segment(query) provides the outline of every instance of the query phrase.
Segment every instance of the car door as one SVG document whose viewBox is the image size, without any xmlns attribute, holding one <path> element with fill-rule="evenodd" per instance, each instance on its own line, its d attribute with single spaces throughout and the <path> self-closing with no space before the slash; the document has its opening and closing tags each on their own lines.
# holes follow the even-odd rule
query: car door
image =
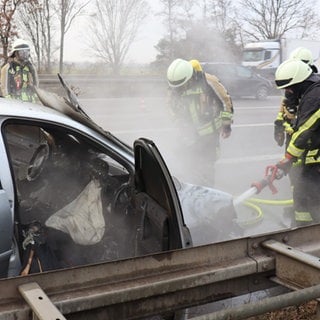
<svg viewBox="0 0 320 320">
<path fill-rule="evenodd" d="M 11 165 L 16 197 L 15 224 L 18 230 L 16 236 L 22 263 L 20 270 L 25 270 L 24 265 L 33 255 L 39 257 L 37 263 L 27 272 L 31 273 L 60 268 L 66 268 L 84 264 L 115 260 L 191 246 L 191 237 L 184 223 L 179 201 L 172 179 L 162 158 L 155 145 L 150 140 L 140 139 L 135 144 L 136 162 L 134 171 L 134 158 L 119 141 L 118 146 L 115 139 L 109 139 L 110 134 L 103 138 L 89 129 L 86 134 L 58 123 L 49 123 L 34 120 L 8 121 L 3 129 L 8 157 Z"/>
<path fill-rule="evenodd" d="M 189 231 L 184 222 L 181 206 L 178 197 L 172 178 L 164 161 L 160 153 L 155 144 L 151 140 L 140 138 L 134 142 L 135 160 L 135 181 L 137 190 L 139 195 L 138 197 L 139 207 L 143 210 L 141 228 L 138 245 L 142 253 L 150 253 L 150 248 L 157 249 L 157 251 L 162 251 L 188 247 L 192 245 L 191 236 Z"/>
<path fill-rule="evenodd" d="M 256 92 L 255 90 L 257 86 L 257 79 L 253 77 L 253 74 L 251 70 L 242 66 L 238 65 L 236 66 L 235 66 L 237 77 L 237 85 L 235 89 L 239 96 L 247 96 L 245 95 L 251 96 L 255 96 Z"/>
<path fill-rule="evenodd" d="M 0 184 L 0 239 L 1 237 L 0 246 L 0 278 L 7 277 L 8 273 L 9 265 L 10 258 L 12 253 L 13 237 L 13 222 L 12 215 L 9 203 L 9 200 L 5 190 L 4 190 Z"/>
</svg>

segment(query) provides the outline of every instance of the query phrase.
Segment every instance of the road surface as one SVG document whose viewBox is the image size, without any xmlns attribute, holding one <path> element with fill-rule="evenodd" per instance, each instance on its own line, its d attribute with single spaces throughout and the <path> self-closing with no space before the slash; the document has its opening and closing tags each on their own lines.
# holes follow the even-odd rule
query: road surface
<svg viewBox="0 0 320 320">
<path fill-rule="evenodd" d="M 215 166 L 215 182 L 210 181 L 210 173 L 203 172 L 196 157 L 192 171 L 184 167 L 185 161 L 176 150 L 178 140 L 177 131 L 168 111 L 165 98 L 161 97 L 133 97 L 102 99 L 79 99 L 88 114 L 101 126 L 132 146 L 134 140 L 140 137 L 148 137 L 156 143 L 168 165 L 170 172 L 180 180 L 198 184 L 208 185 L 232 194 L 235 198 L 251 187 L 251 183 L 259 180 L 264 177 L 266 165 L 274 164 L 282 157 L 284 149 L 278 146 L 273 139 L 273 122 L 279 109 L 280 96 L 272 96 L 263 102 L 253 99 L 244 99 L 234 100 L 234 122 L 232 128 L 232 135 L 221 143 L 221 156 Z M 291 223 L 289 215 L 284 213 L 285 206 L 279 206 L 279 200 L 286 200 L 291 199 L 291 190 L 287 176 L 282 179 L 274 182 L 279 192 L 274 194 L 266 187 L 257 197 L 272 202 L 265 205 L 258 204 L 257 208 L 250 208 L 241 204 L 237 209 L 238 215 L 245 229 L 245 235 L 261 234 L 284 229 L 290 227 Z"/>
</svg>

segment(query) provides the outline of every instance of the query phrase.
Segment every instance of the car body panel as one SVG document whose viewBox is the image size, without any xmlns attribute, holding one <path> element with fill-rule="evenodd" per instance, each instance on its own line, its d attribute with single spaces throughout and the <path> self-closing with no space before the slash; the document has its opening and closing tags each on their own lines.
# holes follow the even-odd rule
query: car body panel
<svg viewBox="0 0 320 320">
<path fill-rule="evenodd" d="M 231 63 L 223 63 L 203 62 L 201 64 L 204 71 L 210 74 L 216 75 L 232 97 L 237 97 L 252 96 L 258 99 L 265 99 L 272 89 L 272 83 L 267 79 L 262 77 L 249 68 L 237 64 Z"/>
<path fill-rule="evenodd" d="M 12 231 L 14 226 L 9 201 L 6 193 L 2 188 L 0 191 L 0 233 L 1 237 L 0 246 L 0 278 L 6 277 L 8 272 L 10 258 L 12 254 Z"/>
</svg>

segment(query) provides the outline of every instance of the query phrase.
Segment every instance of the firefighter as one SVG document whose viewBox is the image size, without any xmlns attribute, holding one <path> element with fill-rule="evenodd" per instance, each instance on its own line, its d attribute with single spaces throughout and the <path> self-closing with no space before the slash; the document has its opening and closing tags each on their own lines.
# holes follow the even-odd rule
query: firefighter
<svg viewBox="0 0 320 320">
<path fill-rule="evenodd" d="M 10 51 L 8 62 L 2 67 L 1 72 L 1 84 L 2 96 L 9 98 L 18 99 L 23 101 L 36 102 L 37 100 L 37 96 L 34 89 L 35 86 L 38 86 L 38 76 L 36 71 L 30 60 L 30 46 L 24 39 L 18 39 L 14 41 L 11 52 Z"/>
<path fill-rule="evenodd" d="M 284 97 L 281 102 L 280 109 L 278 113 L 277 118 L 274 123 L 274 137 L 279 146 L 285 145 L 285 149 L 288 146 L 291 136 L 294 131 L 294 127 L 296 119 L 297 109 L 299 102 L 297 98 L 291 92 L 287 90 Z M 291 52 L 290 57 L 292 59 L 297 59 L 309 65 L 314 73 L 317 73 L 317 69 L 315 65 L 313 65 L 313 59 L 312 52 L 308 49 L 303 47 L 299 47 Z M 289 175 L 291 186 L 294 193 L 294 186 L 298 180 L 300 176 L 301 164 L 301 160 L 297 158 L 297 161 L 293 163 L 293 165 L 289 173 Z M 292 219 L 295 225 L 297 223 L 295 222 L 300 220 L 298 216 L 299 214 L 291 207 L 287 207 L 285 210 L 290 217 L 294 214 L 296 219 Z M 295 207 L 303 207 L 303 204 L 299 205 L 298 202 L 300 198 L 296 198 Z M 303 199 L 300 200 L 304 201 Z"/>
<path fill-rule="evenodd" d="M 298 106 L 295 125 L 284 156 L 276 165 L 280 169 L 287 173 L 289 172 L 294 162 L 301 160 L 301 170 L 298 171 L 299 175 L 294 184 L 293 195 L 296 225 L 302 225 L 309 224 L 313 222 L 320 222 L 320 198 L 318 194 L 318 188 L 320 184 L 320 85 L 319 76 L 313 72 L 312 68 L 308 64 L 296 59 L 289 59 L 278 66 L 275 76 L 276 85 L 278 89 L 285 89 L 286 93 L 291 95 L 298 102 Z"/>
<path fill-rule="evenodd" d="M 290 137 L 293 132 L 293 127 L 295 120 L 297 109 L 298 102 L 296 98 L 290 92 L 286 92 L 284 97 L 281 102 L 280 108 L 275 121 L 274 122 L 274 138 L 279 146 L 288 145 Z M 313 63 L 313 59 L 312 52 L 308 49 L 303 47 L 299 47 L 292 51 L 289 58 L 292 59 L 297 59 L 302 61 L 308 64 L 311 68 L 314 73 L 318 73 L 317 67 Z"/>
<path fill-rule="evenodd" d="M 198 60 L 187 61 L 182 59 L 176 59 L 170 65 L 167 70 L 167 79 L 170 92 L 169 107 L 174 118 L 179 122 L 182 129 L 182 138 L 185 142 L 185 145 L 191 147 L 190 151 L 197 155 L 201 154 L 201 157 L 197 157 L 197 161 L 203 161 L 203 165 L 198 162 L 199 167 L 205 167 L 205 163 L 210 165 L 208 171 L 213 172 L 213 165 L 219 156 L 220 146 L 220 136 L 227 139 L 231 133 L 231 129 L 233 110 L 233 106 L 232 101 L 227 91 L 215 76 L 204 73 Z M 213 182 L 213 173 L 210 180 Z"/>
</svg>

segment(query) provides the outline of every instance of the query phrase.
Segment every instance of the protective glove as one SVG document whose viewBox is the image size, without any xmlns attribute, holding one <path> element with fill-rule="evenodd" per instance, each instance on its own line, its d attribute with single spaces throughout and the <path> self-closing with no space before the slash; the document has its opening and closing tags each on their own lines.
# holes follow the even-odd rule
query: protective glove
<svg viewBox="0 0 320 320">
<path fill-rule="evenodd" d="M 292 166 L 293 163 L 295 159 L 293 156 L 288 153 L 285 153 L 284 157 L 276 164 L 277 167 L 285 173 L 283 174 L 287 174 Z"/>
<path fill-rule="evenodd" d="M 277 143 L 279 146 L 283 146 L 285 138 L 285 130 L 283 126 L 283 120 L 275 120 L 274 125 L 274 139 Z"/>
</svg>

